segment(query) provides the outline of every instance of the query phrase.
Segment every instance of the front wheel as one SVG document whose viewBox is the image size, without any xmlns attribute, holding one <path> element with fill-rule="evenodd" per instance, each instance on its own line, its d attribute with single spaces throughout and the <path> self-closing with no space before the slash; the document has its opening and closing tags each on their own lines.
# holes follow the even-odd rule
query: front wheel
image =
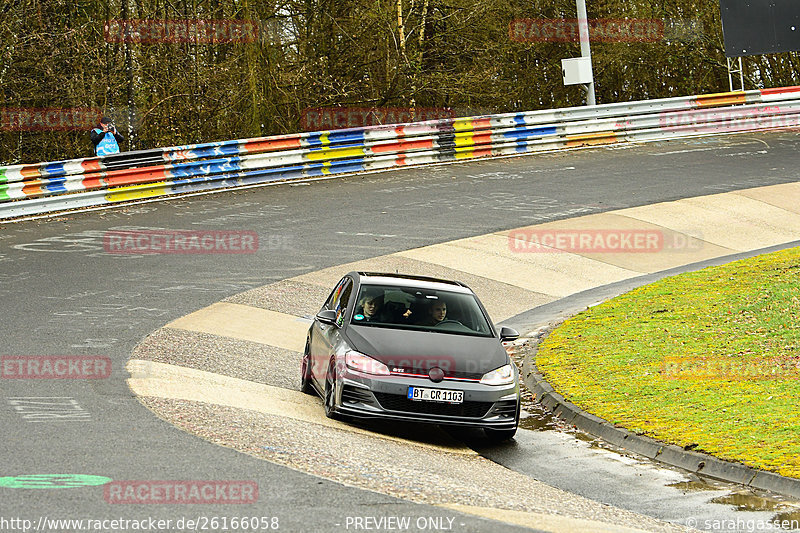
<svg viewBox="0 0 800 533">
<path fill-rule="evenodd" d="M 315 391 L 311 383 L 311 363 L 310 348 L 308 342 L 307 342 L 302 361 L 301 368 L 301 383 L 300 388 L 301 392 L 311 395 L 316 395 Z"/>
<path fill-rule="evenodd" d="M 338 419 L 339 417 L 335 411 L 336 383 L 335 366 L 333 362 L 331 362 L 326 375 L 325 386 L 324 403 L 325 415 L 329 418 L 334 419 Z"/>
</svg>

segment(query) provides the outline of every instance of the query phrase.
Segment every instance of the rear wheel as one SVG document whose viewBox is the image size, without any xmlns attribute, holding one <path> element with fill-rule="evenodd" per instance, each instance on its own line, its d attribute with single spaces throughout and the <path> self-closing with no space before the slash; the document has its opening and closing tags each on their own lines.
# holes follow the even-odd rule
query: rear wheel
<svg viewBox="0 0 800 533">
<path fill-rule="evenodd" d="M 311 383 L 312 376 L 311 375 L 311 360 L 309 343 L 307 342 L 304 352 L 301 367 L 301 381 L 300 390 L 304 393 L 311 395 L 315 395 L 316 393 Z"/>
</svg>

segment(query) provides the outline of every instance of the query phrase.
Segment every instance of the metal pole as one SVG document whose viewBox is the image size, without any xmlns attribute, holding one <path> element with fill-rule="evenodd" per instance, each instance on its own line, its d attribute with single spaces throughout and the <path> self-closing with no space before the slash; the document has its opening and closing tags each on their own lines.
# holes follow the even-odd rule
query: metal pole
<svg viewBox="0 0 800 533">
<path fill-rule="evenodd" d="M 734 91 L 732 78 L 733 80 L 732 71 L 732 63 L 730 58 L 726 57 L 729 81 L 729 88 L 730 92 Z"/>
<path fill-rule="evenodd" d="M 730 58 L 726 58 L 728 71 L 730 92 L 734 92 L 735 91 L 733 83 L 734 74 L 738 73 L 739 77 L 739 91 L 745 91 L 743 73 L 742 57 L 740 55 L 737 59 L 733 60 Z M 738 60 L 738 69 L 734 66 Z"/>
<path fill-rule="evenodd" d="M 738 59 L 739 68 L 740 86 L 740 90 L 743 91 L 745 90 L 743 76 L 743 70 L 742 59 L 741 55 Z"/>
<path fill-rule="evenodd" d="M 580 41 L 581 57 L 585 57 L 589 59 L 589 63 L 591 68 L 591 53 L 589 40 L 588 23 L 585 0 L 576 0 Z M 587 91 L 587 105 L 595 105 L 595 91 L 593 77 L 593 69 L 592 72 L 592 81 L 588 84 Z"/>
</svg>

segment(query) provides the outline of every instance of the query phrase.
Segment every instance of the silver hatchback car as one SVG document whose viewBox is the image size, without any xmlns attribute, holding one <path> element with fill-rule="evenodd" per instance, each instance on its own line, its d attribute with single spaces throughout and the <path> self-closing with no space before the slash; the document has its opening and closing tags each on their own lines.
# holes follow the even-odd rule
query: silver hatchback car
<svg viewBox="0 0 800 533">
<path fill-rule="evenodd" d="M 519 372 L 501 343 L 518 338 L 518 333 L 510 328 L 495 329 L 485 309 L 473 292 L 462 283 L 425 277 L 380 273 L 350 272 L 338 282 L 309 329 L 301 370 L 302 390 L 323 397 L 326 415 L 333 418 L 380 418 L 483 428 L 489 439 L 504 440 L 512 438 L 517 430 L 520 410 Z"/>
</svg>

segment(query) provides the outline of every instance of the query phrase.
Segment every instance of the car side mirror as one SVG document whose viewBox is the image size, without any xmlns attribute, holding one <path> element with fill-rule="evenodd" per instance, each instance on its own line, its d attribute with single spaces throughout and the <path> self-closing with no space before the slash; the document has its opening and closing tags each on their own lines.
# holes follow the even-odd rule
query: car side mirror
<svg viewBox="0 0 800 533">
<path fill-rule="evenodd" d="M 335 310 L 326 309 L 321 311 L 316 315 L 316 319 L 322 323 L 330 325 L 336 325 L 336 316 L 337 314 Z"/>
<path fill-rule="evenodd" d="M 502 327 L 499 333 L 500 338 L 501 342 L 516 340 L 519 336 L 519 332 L 512 328 L 506 327 Z"/>
</svg>

